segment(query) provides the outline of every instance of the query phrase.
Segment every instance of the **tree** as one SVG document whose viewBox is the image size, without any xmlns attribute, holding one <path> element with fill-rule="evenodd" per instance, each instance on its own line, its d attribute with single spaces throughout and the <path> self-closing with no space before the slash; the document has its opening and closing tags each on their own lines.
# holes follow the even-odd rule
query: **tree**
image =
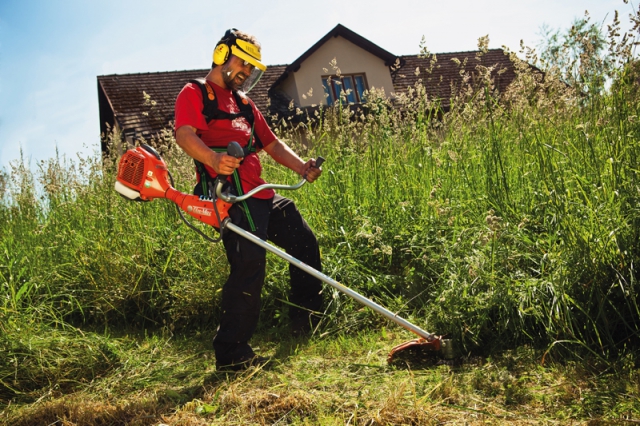
<svg viewBox="0 0 640 426">
<path fill-rule="evenodd" d="M 614 62 L 609 53 L 609 45 L 601 27 L 591 22 L 589 14 L 585 11 L 585 16 L 580 19 L 576 19 L 571 27 L 566 31 L 554 30 L 549 29 L 546 25 L 541 28 L 542 39 L 538 46 L 539 60 L 538 67 L 547 73 L 556 76 L 586 96 L 600 93 L 605 89 L 606 83 L 612 75 Z"/>
</svg>

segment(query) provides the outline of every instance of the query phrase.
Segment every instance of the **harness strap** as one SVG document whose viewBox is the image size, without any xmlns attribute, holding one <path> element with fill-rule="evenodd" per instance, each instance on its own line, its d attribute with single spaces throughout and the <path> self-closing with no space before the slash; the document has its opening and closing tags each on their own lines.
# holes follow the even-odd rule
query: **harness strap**
<svg viewBox="0 0 640 426">
<path fill-rule="evenodd" d="M 219 109 L 218 101 L 214 91 L 210 84 L 203 78 L 189 80 L 201 88 L 203 99 L 203 108 L 202 113 L 205 118 L 207 123 L 215 119 L 224 119 L 233 120 L 239 117 L 243 117 L 251 124 L 251 132 L 247 146 L 243 148 L 244 157 L 256 152 L 254 140 L 260 142 L 254 132 L 255 126 L 255 119 L 252 106 L 249 101 L 245 96 L 241 96 L 236 90 L 232 92 L 235 100 L 240 112 L 236 113 L 230 113 Z M 204 166 L 201 162 L 194 160 L 201 182 L 203 194 L 210 194 L 209 188 L 210 184 L 213 192 L 214 182 Z M 240 196 L 244 194 L 242 187 L 239 173 L 237 169 L 233 173 L 232 183 Z M 247 205 L 245 201 L 241 201 L 241 205 L 247 218 L 252 231 L 255 233 L 256 229 Z M 226 152 L 226 148 L 209 147 L 216 152 Z"/>
<path fill-rule="evenodd" d="M 203 108 L 202 112 L 206 119 L 207 123 L 215 119 L 226 119 L 233 120 L 239 117 L 244 117 L 253 126 L 255 119 L 252 106 L 246 96 L 242 96 L 236 91 L 232 92 L 237 105 L 240 111 L 237 113 L 231 113 L 219 110 L 218 101 L 212 87 L 204 78 L 190 80 L 190 82 L 199 86 L 202 92 L 203 98 Z"/>
<path fill-rule="evenodd" d="M 200 178 L 200 183 L 202 187 L 203 193 L 208 195 L 213 199 L 213 194 L 215 182 L 204 166 L 204 164 L 194 159 L 194 162 Z M 240 196 L 244 195 L 239 170 L 235 169 L 232 175 L 232 183 L 238 195 Z M 242 200 L 240 204 L 246 216 L 252 232 L 256 232 L 256 228 L 246 201 Z M 211 147 L 212 150 L 216 152 L 226 152 L 226 148 L 221 148 Z"/>
</svg>

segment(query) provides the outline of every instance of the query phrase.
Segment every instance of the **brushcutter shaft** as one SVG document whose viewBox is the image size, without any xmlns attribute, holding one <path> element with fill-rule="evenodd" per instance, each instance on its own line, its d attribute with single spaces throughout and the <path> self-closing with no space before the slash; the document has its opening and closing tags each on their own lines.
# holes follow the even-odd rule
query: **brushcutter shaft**
<svg viewBox="0 0 640 426">
<path fill-rule="evenodd" d="M 388 356 L 388 363 L 392 362 L 400 352 L 416 348 L 442 352 L 445 358 L 452 358 L 454 353 L 451 341 L 429 333 L 358 293 L 350 289 L 254 235 L 233 224 L 228 215 L 228 210 L 233 202 L 241 201 L 266 188 L 293 190 L 299 188 L 307 181 L 303 178 L 297 185 L 290 186 L 282 185 L 262 185 L 242 197 L 238 197 L 228 194 L 220 194 L 225 179 L 219 176 L 214 189 L 219 199 L 211 199 L 182 193 L 172 187 L 166 164 L 155 150 L 146 145 L 128 150 L 120 160 L 115 188 L 119 193 L 129 199 L 136 200 L 150 201 L 156 198 L 163 198 L 171 200 L 181 209 L 200 221 L 218 228 L 221 231 L 227 229 L 247 239 L 336 289 L 420 337 L 411 341 L 395 347 Z M 243 155 L 242 148 L 236 143 L 231 143 L 228 149 L 228 154 L 240 159 Z M 315 162 L 315 167 L 319 168 L 325 160 L 319 156 Z"/>
<path fill-rule="evenodd" d="M 264 241 L 258 237 L 233 224 L 228 218 L 223 226 L 227 229 L 247 239 L 260 246 L 313 276 L 330 285 L 334 288 L 389 319 L 404 328 L 425 339 L 430 340 L 437 339 L 438 337 L 420 328 L 408 321 L 378 304 L 345 286 L 288 254 L 281 250 Z"/>
</svg>

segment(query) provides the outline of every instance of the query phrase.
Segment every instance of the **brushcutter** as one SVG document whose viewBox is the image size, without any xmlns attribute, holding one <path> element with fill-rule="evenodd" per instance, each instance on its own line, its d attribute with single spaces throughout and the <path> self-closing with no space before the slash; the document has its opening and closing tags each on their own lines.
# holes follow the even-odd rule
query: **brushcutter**
<svg viewBox="0 0 640 426">
<path fill-rule="evenodd" d="M 453 350 L 452 341 L 430 333 L 313 268 L 248 232 L 231 222 L 228 212 L 233 203 L 240 202 L 265 189 L 295 190 L 307 183 L 305 178 L 293 186 L 273 184 L 264 184 L 238 197 L 228 192 L 223 192 L 224 179 L 217 179 L 214 191 L 206 196 L 200 196 L 182 193 L 173 187 L 172 179 L 165 162 L 155 150 L 146 144 L 126 151 L 119 161 L 115 190 L 127 199 L 139 201 L 151 201 L 157 198 L 169 199 L 177 205 L 179 213 L 188 224 L 181 211 L 183 211 L 196 219 L 217 229 L 220 233 L 230 231 L 247 239 L 336 289 L 418 336 L 418 338 L 394 347 L 389 353 L 387 361 L 392 364 L 401 353 L 414 352 L 412 353 L 435 352 L 445 358 L 453 358 Z M 237 142 L 231 142 L 226 150 L 228 154 L 238 158 L 243 157 L 243 150 Z M 320 157 L 316 162 L 316 167 L 320 167 L 324 160 Z"/>
</svg>

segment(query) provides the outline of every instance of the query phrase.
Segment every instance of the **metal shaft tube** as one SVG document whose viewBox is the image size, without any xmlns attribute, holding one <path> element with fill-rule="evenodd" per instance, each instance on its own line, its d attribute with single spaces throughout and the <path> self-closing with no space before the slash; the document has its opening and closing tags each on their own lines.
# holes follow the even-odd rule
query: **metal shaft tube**
<svg viewBox="0 0 640 426">
<path fill-rule="evenodd" d="M 279 249 L 264 241 L 258 237 L 248 232 L 227 220 L 224 224 L 224 229 L 229 230 L 247 239 L 260 246 L 313 276 L 328 284 L 350 297 L 380 314 L 404 328 L 423 338 L 430 340 L 438 337 L 429 333 L 394 313 L 356 292 L 329 277 Z"/>
</svg>

